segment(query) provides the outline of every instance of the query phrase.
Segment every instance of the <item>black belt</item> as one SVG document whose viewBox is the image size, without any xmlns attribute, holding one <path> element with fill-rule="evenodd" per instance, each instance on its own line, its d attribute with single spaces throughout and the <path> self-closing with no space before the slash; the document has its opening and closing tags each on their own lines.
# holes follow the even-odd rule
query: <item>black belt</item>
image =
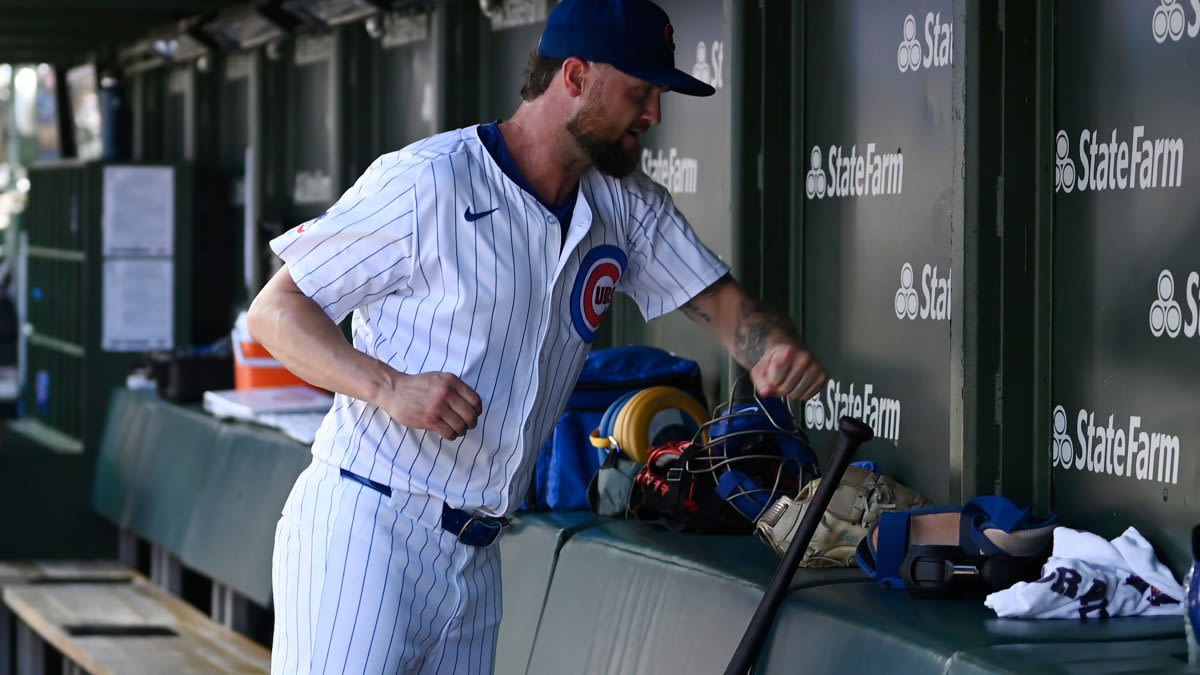
<svg viewBox="0 0 1200 675">
<path fill-rule="evenodd" d="M 454 509 L 443 502 L 441 521 L 442 528 L 455 535 L 462 543 L 476 547 L 486 547 L 494 543 L 501 533 L 511 522 L 508 518 L 496 518 L 471 514 L 459 509 Z M 342 468 L 339 473 L 343 476 L 390 498 L 393 492 L 390 487 Z"/>
</svg>

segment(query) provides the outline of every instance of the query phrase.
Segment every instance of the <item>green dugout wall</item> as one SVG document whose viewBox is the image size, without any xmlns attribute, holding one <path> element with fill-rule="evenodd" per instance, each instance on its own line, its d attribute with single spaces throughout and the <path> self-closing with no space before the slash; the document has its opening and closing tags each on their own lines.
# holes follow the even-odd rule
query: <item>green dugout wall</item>
<svg viewBox="0 0 1200 675">
<path fill-rule="evenodd" d="M 785 49 L 771 16 L 791 22 L 790 61 L 803 76 L 792 81 L 791 118 L 801 130 L 786 158 L 762 145 L 770 167 L 789 170 L 790 213 L 790 233 L 773 230 L 764 205 L 761 231 L 747 231 L 747 242 L 791 241 L 791 306 L 803 319 L 804 334 L 831 371 L 831 385 L 803 411 L 819 447 L 828 443 L 830 421 L 847 412 L 868 418 L 881 437 L 862 452 L 941 502 L 995 491 L 1061 515 L 1066 523 L 1112 537 L 1132 525 L 1148 536 L 1176 571 L 1188 560 L 1187 534 L 1200 517 L 1193 495 L 1200 471 L 1188 440 L 1200 433 L 1186 391 L 1198 368 L 1193 341 L 1200 332 L 1200 273 L 1194 272 L 1199 203 L 1189 190 L 1186 154 L 1196 96 L 1188 80 L 1200 46 L 1200 18 L 1188 2 L 1112 3 L 886 2 L 862 0 L 767 6 L 761 14 L 764 55 Z M 783 127 L 764 111 L 763 138 Z"/>
<path fill-rule="evenodd" d="M 369 163 L 375 156 L 398 149 L 445 128 L 446 106 L 443 83 L 446 56 L 439 49 L 445 41 L 448 11 L 443 5 L 431 10 L 401 14 L 389 14 L 381 21 L 381 35 L 371 42 L 372 86 L 377 95 L 370 106 L 364 106 L 372 113 L 373 147 L 366 158 Z"/>
<path fill-rule="evenodd" d="M 964 63 L 965 15 L 957 15 L 952 2 L 858 0 L 853 2 L 809 2 L 804 11 L 802 140 L 793 178 L 803 230 L 798 260 L 804 335 L 832 375 L 825 389 L 803 407 L 804 425 L 825 445 L 840 416 L 850 414 L 871 423 L 878 440 L 863 452 L 937 500 L 947 500 L 961 481 L 962 460 L 953 456 L 962 443 L 962 314 L 964 191 Z"/>
<path fill-rule="evenodd" d="M 1094 523 L 1115 535 L 1131 523 L 1178 561 L 1187 557 L 1188 532 L 1200 519 L 1196 498 L 1200 469 L 1196 453 L 1200 430 L 1192 389 L 1200 370 L 1200 311 L 1200 197 L 1189 186 L 1195 178 L 1186 149 L 1200 142 L 1194 118 L 1200 102 L 1195 64 L 1200 56 L 1200 17 L 1193 2 L 1086 2 L 1062 0 L 1056 4 L 1053 173 L 1054 177 L 1052 405 L 1040 412 L 1052 438 L 1042 460 L 1051 463 L 1055 507 L 1082 521 Z"/>
</svg>

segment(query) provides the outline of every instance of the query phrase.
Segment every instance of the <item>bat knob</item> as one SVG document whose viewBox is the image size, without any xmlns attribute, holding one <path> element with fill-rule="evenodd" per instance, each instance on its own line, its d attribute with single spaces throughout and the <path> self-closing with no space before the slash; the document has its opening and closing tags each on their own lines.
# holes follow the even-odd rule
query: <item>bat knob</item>
<svg viewBox="0 0 1200 675">
<path fill-rule="evenodd" d="M 871 427 L 859 419 L 848 416 L 842 416 L 839 421 L 839 432 L 856 443 L 864 443 L 874 439 L 874 432 Z"/>
</svg>

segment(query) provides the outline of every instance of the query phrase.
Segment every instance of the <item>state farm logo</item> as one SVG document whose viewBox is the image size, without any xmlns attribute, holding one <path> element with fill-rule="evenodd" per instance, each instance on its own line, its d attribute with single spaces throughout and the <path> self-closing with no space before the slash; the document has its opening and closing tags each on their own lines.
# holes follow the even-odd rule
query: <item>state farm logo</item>
<svg viewBox="0 0 1200 675">
<path fill-rule="evenodd" d="M 805 402 L 804 422 L 807 429 L 834 430 L 840 417 L 847 415 L 861 419 L 873 429 L 876 437 L 898 442 L 900 427 L 901 404 L 898 400 L 875 395 L 875 387 L 871 384 L 862 385 L 862 394 L 855 394 L 855 384 L 851 383 L 844 393 L 841 383 L 830 378 L 825 387 L 825 399 L 823 403 L 819 394 Z"/>
<path fill-rule="evenodd" d="M 1200 272 L 1194 271 L 1189 273 L 1183 291 L 1188 310 L 1188 318 L 1184 322 L 1181 304 L 1175 297 L 1175 282 L 1173 274 L 1168 270 L 1161 270 L 1156 285 L 1157 297 L 1152 301 L 1149 316 L 1150 333 L 1155 337 L 1177 338 L 1181 333 L 1188 338 L 1200 336 Z"/>
<path fill-rule="evenodd" d="M 1065 131 L 1057 131 L 1055 146 L 1055 192 L 1070 192 L 1074 189 L 1076 178 L 1074 164 L 1069 155 L 1069 137 Z"/>
<path fill-rule="evenodd" d="M 673 147 L 666 150 L 660 149 L 656 152 L 648 148 L 643 149 L 641 163 L 641 168 L 651 179 L 667 188 L 674 193 L 682 193 L 693 194 L 698 191 L 698 162 L 695 158 L 683 157 L 677 148 Z"/>
<path fill-rule="evenodd" d="M 821 167 L 821 152 L 819 148 L 815 146 L 811 149 L 810 158 L 810 170 L 807 172 L 805 182 L 806 194 L 809 199 L 816 197 L 824 197 L 827 186 L 827 181 L 825 173 Z"/>
<path fill-rule="evenodd" d="M 897 51 L 897 64 L 900 72 L 916 71 L 920 69 L 952 65 L 953 49 L 953 24 L 950 22 L 942 23 L 940 13 L 928 12 L 924 20 L 924 51 L 917 37 L 917 23 L 915 17 L 910 14 L 905 17 L 902 30 L 903 38 Z"/>
<path fill-rule="evenodd" d="M 888 195 L 901 194 L 903 181 L 904 158 L 900 148 L 894 153 L 878 153 L 876 143 L 868 142 L 864 154 L 857 153 L 857 145 L 852 145 L 847 153 L 841 145 L 830 145 L 828 149 L 828 175 L 822 165 L 822 152 L 819 146 L 814 145 L 810 152 L 810 168 L 805 177 L 805 192 L 808 199 Z"/>
<path fill-rule="evenodd" d="M 938 266 L 923 265 L 920 288 L 920 297 L 914 285 L 914 267 L 909 263 L 905 263 L 900 270 L 900 286 L 895 295 L 894 309 L 898 319 L 917 320 L 915 319 L 949 320 L 952 303 L 952 279 L 950 274 L 943 278 L 938 275 Z"/>
<path fill-rule="evenodd" d="M 1092 411 L 1080 409 L 1075 418 L 1075 444 L 1069 434 L 1068 427 L 1070 419 L 1067 409 L 1061 405 L 1056 405 L 1052 414 L 1052 443 L 1051 448 L 1052 466 L 1143 481 L 1177 484 L 1181 442 L 1178 435 L 1143 430 L 1143 416 L 1132 415 L 1118 423 L 1118 414 L 1109 414 L 1106 420 Z"/>
<path fill-rule="evenodd" d="M 1113 129 L 1106 134 L 1098 130 L 1085 129 L 1079 134 L 1077 146 L 1077 159 L 1071 156 L 1071 135 L 1065 130 L 1057 131 L 1055 141 L 1055 192 L 1094 191 L 1181 187 L 1184 158 L 1184 143 L 1182 138 L 1161 137 L 1148 138 L 1143 125 L 1134 125 L 1128 138 L 1120 137 L 1118 129 Z"/>
<path fill-rule="evenodd" d="M 724 53 L 724 42 L 715 40 L 707 45 L 704 41 L 699 41 L 696 48 L 696 61 L 691 70 L 691 76 L 719 90 L 724 87 L 723 71 Z"/>
<path fill-rule="evenodd" d="M 1070 466 L 1074 454 L 1073 445 L 1070 437 L 1067 433 L 1067 415 L 1064 407 L 1059 405 L 1054 408 L 1052 419 L 1052 446 L 1051 450 L 1053 466 Z"/>
<path fill-rule="evenodd" d="M 1200 32 L 1200 0 L 1190 0 L 1192 11 L 1192 20 L 1187 22 L 1184 9 L 1178 0 L 1161 0 L 1159 6 L 1155 8 L 1152 17 L 1152 33 L 1155 41 L 1160 44 L 1164 43 L 1169 39 L 1175 42 L 1180 41 L 1185 33 L 1191 38 L 1195 38 Z"/>
</svg>

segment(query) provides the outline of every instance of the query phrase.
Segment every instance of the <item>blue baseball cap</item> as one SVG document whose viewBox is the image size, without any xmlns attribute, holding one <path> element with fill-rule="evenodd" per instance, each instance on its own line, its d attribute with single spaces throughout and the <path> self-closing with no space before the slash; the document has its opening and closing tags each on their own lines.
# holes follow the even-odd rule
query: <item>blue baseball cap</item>
<svg viewBox="0 0 1200 675">
<path fill-rule="evenodd" d="M 649 0 L 562 0 L 550 13 L 538 47 L 538 54 L 551 58 L 575 57 L 611 65 L 626 74 L 686 95 L 709 96 L 716 92 L 712 86 L 675 68 L 673 28 L 665 11 Z"/>
</svg>

